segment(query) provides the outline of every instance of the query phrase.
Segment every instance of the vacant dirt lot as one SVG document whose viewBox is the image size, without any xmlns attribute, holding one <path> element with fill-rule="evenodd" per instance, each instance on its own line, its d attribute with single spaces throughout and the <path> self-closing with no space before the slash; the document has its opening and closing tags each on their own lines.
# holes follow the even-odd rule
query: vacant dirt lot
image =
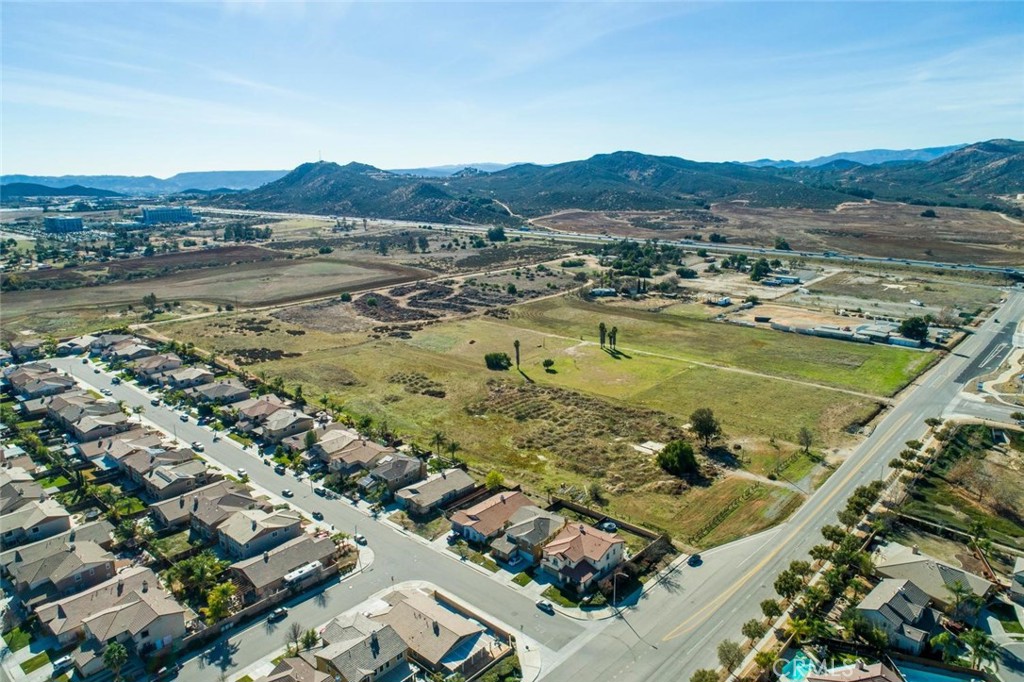
<svg viewBox="0 0 1024 682">
<path fill-rule="evenodd" d="M 710 213 L 716 220 L 699 220 L 669 212 L 636 213 L 568 211 L 536 219 L 535 224 L 557 230 L 616 235 L 641 239 L 678 239 L 717 232 L 727 236 L 730 242 L 772 248 L 776 237 L 784 237 L 795 250 L 822 251 L 829 250 L 884 257 L 926 259 L 941 261 L 1001 265 L 1019 265 L 1024 263 L 1024 224 L 996 213 L 969 209 L 935 208 L 938 218 L 925 218 L 920 215 L 925 207 L 881 202 L 845 203 L 832 210 L 751 208 L 742 203 L 715 204 Z"/>
</svg>

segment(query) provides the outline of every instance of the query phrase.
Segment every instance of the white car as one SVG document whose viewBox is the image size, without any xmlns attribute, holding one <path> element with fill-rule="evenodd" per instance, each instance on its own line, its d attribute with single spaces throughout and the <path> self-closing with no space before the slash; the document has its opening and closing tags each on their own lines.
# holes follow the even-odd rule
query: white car
<svg viewBox="0 0 1024 682">
<path fill-rule="evenodd" d="M 203 444 L 198 441 L 196 441 L 191 444 L 193 450 L 197 452 L 203 452 L 205 448 Z"/>
<path fill-rule="evenodd" d="M 236 470 L 236 473 L 239 478 L 243 478 L 247 477 L 247 472 L 245 468 L 240 468 Z"/>
</svg>

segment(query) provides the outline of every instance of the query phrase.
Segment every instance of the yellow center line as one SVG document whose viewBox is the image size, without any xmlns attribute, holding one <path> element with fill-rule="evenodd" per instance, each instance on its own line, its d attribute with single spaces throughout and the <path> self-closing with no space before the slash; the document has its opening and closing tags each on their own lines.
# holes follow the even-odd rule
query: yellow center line
<svg viewBox="0 0 1024 682">
<path fill-rule="evenodd" d="M 735 584 L 666 635 L 662 641 L 667 642 L 691 631 L 704 621 L 710 613 L 716 610 L 757 574 L 772 560 L 812 521 L 817 520 L 821 511 L 853 478 L 886 442 L 880 440 L 879 444 L 870 449 L 861 460 L 846 476 L 840 484 L 817 504 L 813 512 L 788 535 L 785 540 L 766 556 Z M 908 413 L 887 430 L 891 433 L 897 432 L 914 413 Z"/>
</svg>

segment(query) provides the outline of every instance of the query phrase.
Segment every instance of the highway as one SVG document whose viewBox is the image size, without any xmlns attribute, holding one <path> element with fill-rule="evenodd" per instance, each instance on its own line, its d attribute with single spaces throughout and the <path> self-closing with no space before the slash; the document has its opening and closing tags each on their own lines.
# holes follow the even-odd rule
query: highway
<svg viewBox="0 0 1024 682">
<path fill-rule="evenodd" d="M 272 467 L 262 465 L 259 457 L 226 438 L 213 443 L 213 432 L 191 420 L 182 423 L 179 412 L 165 406 L 150 406 L 151 394 L 128 382 L 113 385 L 107 373 L 94 373 L 92 365 L 84 365 L 78 357 L 49 359 L 51 364 L 97 390 L 110 389 L 113 400 L 124 400 L 128 406 L 144 405 L 144 418 L 187 444 L 198 440 L 205 446 L 202 456 L 233 471 L 245 467 L 253 484 L 275 494 L 289 487 L 295 496 L 285 501 L 309 515 L 314 509 L 324 512 L 324 522 L 351 534 L 358 532 L 366 536 L 375 558 L 368 571 L 330 587 L 319 596 L 309 592 L 291 604 L 289 618 L 268 626 L 264 619 L 221 638 L 208 655 L 196 655 L 187 661 L 179 678 L 191 682 L 220 682 L 222 670 L 230 675 L 285 646 L 285 634 L 291 621 L 300 622 L 305 628 L 316 627 L 392 584 L 410 580 L 427 580 L 456 595 L 524 634 L 532 649 L 539 645 L 544 656 L 551 657 L 584 632 L 584 625 L 561 615 L 547 615 L 536 608 L 533 598 L 501 584 L 471 566 L 463 565 L 455 554 L 439 552 L 385 524 L 377 522 L 345 501 L 327 500 L 312 493 L 310 484 L 298 482 L 290 475 L 275 475 Z"/>
<path fill-rule="evenodd" d="M 611 623 L 544 678 L 553 682 L 593 679 L 623 681 L 686 680 L 698 668 L 717 667 L 716 643 L 724 639 L 741 640 L 741 623 L 760 615 L 759 602 L 776 596 L 772 586 L 776 576 L 794 559 L 807 559 L 809 549 L 820 542 L 820 527 L 833 522 L 854 488 L 887 475 L 889 462 L 909 439 L 920 439 L 925 433 L 924 419 L 946 413 L 951 406 L 959 405 L 964 370 L 985 354 L 1002 336 L 1004 325 L 989 319 L 940 363 L 914 383 L 880 421 L 874 431 L 786 523 L 762 535 L 706 552 L 703 566 L 681 568 L 670 582 L 651 590 L 637 607 L 623 610 L 623 617 Z M 993 316 L 1002 320 L 1019 320 L 1024 314 L 1024 294 L 1014 292 Z"/>
<path fill-rule="evenodd" d="M 327 501 L 312 494 L 309 486 L 278 475 L 229 439 L 213 443 L 211 431 L 192 422 L 182 423 L 174 410 L 149 405 L 150 394 L 131 384 L 112 385 L 107 374 L 95 374 L 76 357 L 50 361 L 96 389 L 109 388 L 115 399 L 146 406 L 145 418 L 186 442 L 199 441 L 205 445 L 204 456 L 232 470 L 245 467 L 256 485 L 275 493 L 288 486 L 296 494 L 289 502 L 307 513 L 319 508 L 338 529 L 365 534 L 376 557 L 370 571 L 329 589 L 323 598 L 305 600 L 289 615 L 307 627 L 316 626 L 397 580 L 429 580 L 526 634 L 543 649 L 543 679 L 557 681 L 599 680 L 635 681 L 688 679 L 695 669 L 717 666 L 715 647 L 724 638 L 740 639 L 741 623 L 760 614 L 759 601 L 774 596 L 773 580 L 793 559 L 805 559 L 811 546 L 820 543 L 820 527 L 833 522 L 854 488 L 887 475 L 889 462 L 906 441 L 924 436 L 924 419 L 960 410 L 964 401 L 959 392 L 971 371 L 979 371 L 994 360 L 986 358 L 1003 340 L 1007 322 L 1024 317 L 1024 293 L 1012 292 L 993 317 L 978 327 L 957 349 L 910 386 L 856 450 L 786 523 L 763 533 L 708 551 L 700 567 L 682 566 L 615 619 L 586 623 L 540 614 L 531 599 L 387 526 L 376 522 L 344 502 Z M 224 669 L 229 675 L 282 646 L 286 621 L 273 630 L 257 624 L 214 649 L 212 657 L 196 657 L 186 665 L 190 681 L 214 682 Z"/>
<path fill-rule="evenodd" d="M 676 241 L 661 239 L 661 243 L 675 244 L 688 249 L 705 249 L 711 254 L 741 254 L 779 259 L 796 257 L 820 259 L 851 264 L 909 267 L 929 269 L 945 269 L 1015 276 L 1024 279 L 1024 268 L 989 266 L 911 259 L 900 259 L 855 255 L 830 251 L 826 252 L 793 251 L 723 243 L 715 243 L 685 239 Z M 529 239 L 540 239 L 580 243 L 611 243 L 623 240 L 623 236 L 599 235 L 565 231 L 545 231 L 505 228 L 505 236 Z M 197 206 L 196 209 L 203 213 L 218 215 L 245 215 L 275 218 L 318 220 L 331 223 L 343 216 L 254 211 Z M 375 224 L 384 224 L 407 229 L 423 226 L 432 228 L 480 234 L 484 234 L 495 225 L 466 225 L 394 220 L 372 219 Z M 362 218 L 345 217 L 354 221 Z"/>
</svg>

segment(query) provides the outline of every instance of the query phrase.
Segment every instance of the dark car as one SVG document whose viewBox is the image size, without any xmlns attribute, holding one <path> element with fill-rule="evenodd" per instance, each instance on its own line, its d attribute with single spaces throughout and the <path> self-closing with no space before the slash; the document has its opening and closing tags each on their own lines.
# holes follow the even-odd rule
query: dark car
<svg viewBox="0 0 1024 682">
<path fill-rule="evenodd" d="M 698 566 L 702 564 L 702 559 L 700 554 L 693 554 L 688 558 L 687 562 L 689 566 Z"/>
<path fill-rule="evenodd" d="M 314 520 L 321 521 L 325 518 L 322 512 L 318 511 L 314 511 L 313 513 L 312 511 L 312 517 Z"/>
<path fill-rule="evenodd" d="M 282 464 L 277 464 L 274 468 L 275 473 L 279 475 L 284 475 L 286 472 L 286 467 Z"/>
<path fill-rule="evenodd" d="M 274 622 L 282 619 L 286 617 L 288 613 L 288 609 L 285 607 L 279 607 L 270 612 L 268 619 L 269 621 Z"/>
</svg>

